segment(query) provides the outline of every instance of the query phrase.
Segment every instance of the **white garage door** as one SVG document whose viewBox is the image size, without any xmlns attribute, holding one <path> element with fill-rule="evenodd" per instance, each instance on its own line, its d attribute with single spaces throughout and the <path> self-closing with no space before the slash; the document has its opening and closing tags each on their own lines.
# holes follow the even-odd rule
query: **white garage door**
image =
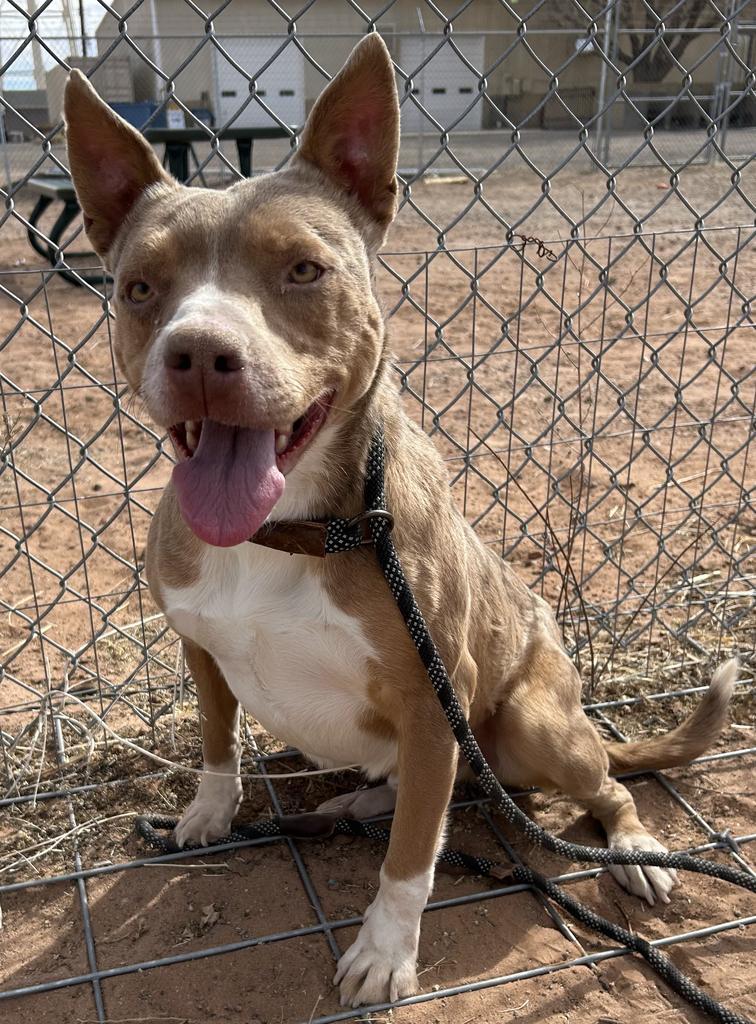
<svg viewBox="0 0 756 1024">
<path fill-rule="evenodd" d="M 300 51 L 290 44 L 257 79 L 258 94 L 283 122 L 290 125 L 301 125 L 304 121 L 305 104 L 304 83 L 304 60 Z M 216 84 L 217 120 L 219 124 L 224 124 L 235 115 L 249 95 L 249 82 L 216 50 Z M 281 46 L 281 38 L 220 38 L 219 41 L 231 58 L 250 75 L 254 75 Z M 233 127 L 249 127 L 272 126 L 276 121 L 253 99 L 233 122 Z"/>
<path fill-rule="evenodd" d="M 478 77 L 469 70 L 447 43 L 413 79 L 416 97 L 431 114 L 447 129 L 478 94 Z M 405 73 L 412 74 L 439 43 L 438 37 L 414 36 L 400 39 L 400 66 Z M 484 36 L 455 36 L 455 43 L 474 67 L 482 73 L 484 60 Z M 432 124 L 411 101 L 407 100 L 402 106 L 402 130 L 411 132 L 433 130 Z M 457 127 L 464 130 L 480 130 L 482 116 L 482 103 L 478 102 Z"/>
</svg>

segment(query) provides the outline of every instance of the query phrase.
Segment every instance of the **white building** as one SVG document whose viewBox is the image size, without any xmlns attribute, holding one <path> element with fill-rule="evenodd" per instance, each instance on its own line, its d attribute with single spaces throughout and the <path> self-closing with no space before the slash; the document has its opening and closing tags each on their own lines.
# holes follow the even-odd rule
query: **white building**
<svg viewBox="0 0 756 1024">
<path fill-rule="evenodd" d="M 211 109 L 218 125 L 234 119 L 235 126 L 272 124 L 267 105 L 287 124 L 301 124 L 326 80 L 316 65 L 334 75 L 365 30 L 365 21 L 342 0 L 318 0 L 296 23 L 296 38 L 310 57 L 304 54 L 288 31 L 287 23 L 267 0 L 234 0 L 213 23 L 216 44 L 206 33 L 204 22 L 181 0 L 148 0 L 128 20 L 128 34 L 148 59 L 128 50 L 133 70 L 136 99 L 155 99 L 165 86 L 149 67 L 149 60 L 175 77 L 177 93 L 189 107 Z M 402 70 L 423 68 L 413 77 L 411 93 L 446 128 L 471 108 L 457 128 L 478 129 L 492 123 L 491 106 L 476 100 L 480 92 L 478 71 L 494 61 L 503 39 L 495 31 L 515 27 L 496 0 L 476 0 L 462 17 L 455 20 L 453 40 L 462 57 L 443 39 L 444 22 L 426 12 L 424 24 L 416 0 L 398 0 L 377 25 Z M 515 97 L 525 90 L 525 61 L 514 59 L 488 81 L 489 94 Z M 403 127 L 406 132 L 432 127 L 411 98 L 403 105 Z M 97 31 L 98 48 L 103 53 L 117 35 L 115 19 L 106 15 Z M 250 81 L 246 74 L 255 78 L 258 98 L 246 103 L 250 94 Z M 113 7 L 124 11 L 128 5 L 117 0 Z"/>
</svg>

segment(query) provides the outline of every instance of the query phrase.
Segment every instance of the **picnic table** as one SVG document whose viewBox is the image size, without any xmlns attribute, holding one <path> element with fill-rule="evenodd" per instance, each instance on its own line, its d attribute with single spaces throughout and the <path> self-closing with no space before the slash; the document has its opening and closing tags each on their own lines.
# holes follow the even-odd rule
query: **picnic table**
<svg viewBox="0 0 756 1024">
<path fill-rule="evenodd" d="M 151 127 L 144 129 L 143 134 L 153 144 L 165 144 L 164 162 L 174 177 L 183 182 L 188 181 L 190 155 L 194 156 L 195 165 L 199 168 L 199 162 L 194 154 L 193 144 L 199 142 L 207 142 L 211 137 L 208 131 L 199 127 L 181 128 Z M 289 138 L 291 131 L 277 125 L 263 127 L 229 128 L 220 132 L 217 138 L 236 142 L 240 171 L 243 177 L 251 177 L 253 145 L 256 140 Z"/>
<path fill-rule="evenodd" d="M 81 212 L 72 181 L 68 175 L 61 173 L 31 177 L 26 186 L 38 196 L 29 219 L 27 234 L 31 247 L 54 267 L 58 266 L 57 254 L 65 231 Z M 208 132 L 200 128 L 147 128 L 143 134 L 152 144 L 165 144 L 164 162 L 174 177 L 183 182 L 188 181 L 190 155 L 194 155 L 195 164 L 199 166 L 193 147 L 194 142 L 208 141 Z M 290 134 L 286 128 L 275 126 L 226 129 L 217 136 L 223 140 L 236 141 L 240 170 L 244 177 L 251 177 L 253 144 L 255 140 L 285 138 Z M 62 267 L 60 274 L 69 283 L 79 286 L 85 283 L 100 287 L 107 276 L 102 272 L 94 274 L 83 271 L 74 273 Z M 51 205 L 58 201 L 62 205 L 48 235 L 40 228 L 40 220 Z M 95 258 L 95 253 L 82 253 L 77 255 Z"/>
<path fill-rule="evenodd" d="M 73 185 L 70 177 L 61 173 L 56 175 L 34 176 L 27 183 L 27 187 L 37 195 L 37 200 L 30 216 L 27 231 L 27 237 L 33 249 L 54 267 L 58 265 L 57 255 L 64 232 L 80 213 L 80 208 Z M 59 272 L 64 279 L 77 286 L 87 283 L 97 286 L 102 284 L 106 276 L 104 271 L 94 275 L 83 271 L 76 274 L 62 267 Z M 39 223 L 46 210 L 56 201 L 61 201 L 61 209 L 48 235 L 39 227 Z M 95 253 L 84 254 L 95 258 Z"/>
</svg>

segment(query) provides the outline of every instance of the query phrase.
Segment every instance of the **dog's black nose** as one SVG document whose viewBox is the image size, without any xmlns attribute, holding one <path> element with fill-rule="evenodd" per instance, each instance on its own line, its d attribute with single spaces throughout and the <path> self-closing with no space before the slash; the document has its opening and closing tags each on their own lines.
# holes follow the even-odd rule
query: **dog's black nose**
<svg viewBox="0 0 756 1024">
<path fill-rule="evenodd" d="M 242 341 L 230 332 L 204 325 L 200 327 L 185 326 L 173 331 L 165 340 L 161 358 L 167 401 L 176 401 L 177 419 L 200 419 L 203 415 L 218 419 L 230 415 L 229 409 L 243 407 L 248 398 L 250 360 Z"/>
<path fill-rule="evenodd" d="M 224 353 L 216 356 L 214 362 L 214 370 L 218 373 L 230 373 L 237 372 L 243 368 L 243 363 L 241 359 L 237 354 L 231 353 Z"/>
<path fill-rule="evenodd" d="M 164 350 L 163 357 L 164 366 L 169 370 L 185 373 L 193 370 L 205 375 L 219 374 L 223 375 L 235 373 L 244 369 L 244 362 L 241 355 L 233 346 L 226 344 L 214 345 L 204 338 L 190 338 L 180 335 L 171 340 Z"/>
<path fill-rule="evenodd" d="M 166 367 L 173 370 L 186 371 L 190 370 L 192 366 L 192 361 L 191 356 L 188 352 L 170 351 L 164 352 L 164 363 Z"/>
</svg>

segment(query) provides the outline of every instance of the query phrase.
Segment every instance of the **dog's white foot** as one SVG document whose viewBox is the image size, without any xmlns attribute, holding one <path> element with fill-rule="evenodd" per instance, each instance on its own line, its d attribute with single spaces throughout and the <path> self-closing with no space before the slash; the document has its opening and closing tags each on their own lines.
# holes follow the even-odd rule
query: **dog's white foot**
<svg viewBox="0 0 756 1024">
<path fill-rule="evenodd" d="M 366 909 L 364 922 L 356 940 L 339 961 L 333 984 L 340 986 L 340 1005 L 354 1007 L 364 1004 L 391 1002 L 415 993 L 418 988 L 416 965 L 421 914 L 432 884 L 432 870 L 407 881 L 390 880 L 382 869 L 380 887 L 376 900 Z"/>
<path fill-rule="evenodd" d="M 362 820 L 372 817 L 392 812 L 396 802 L 396 788 L 388 784 L 339 795 L 319 805 L 317 809 L 320 812 L 335 814 L 340 817 Z"/>
<path fill-rule="evenodd" d="M 197 795 L 185 812 L 175 829 L 175 841 L 181 849 L 186 843 L 191 842 L 204 846 L 211 842 L 228 834 L 233 819 L 241 802 L 243 793 L 241 781 L 236 774 L 211 774 L 205 773 L 202 777 Z"/>
<path fill-rule="evenodd" d="M 664 903 L 670 903 L 669 894 L 677 883 L 677 872 L 673 869 L 651 866 L 625 865 L 611 865 L 608 869 L 617 882 L 629 892 L 644 899 L 653 907 L 657 901 Z M 667 848 L 647 833 L 629 833 L 617 832 L 611 835 L 609 844 L 610 848 L 616 848 L 662 852 L 667 852 Z"/>
</svg>

